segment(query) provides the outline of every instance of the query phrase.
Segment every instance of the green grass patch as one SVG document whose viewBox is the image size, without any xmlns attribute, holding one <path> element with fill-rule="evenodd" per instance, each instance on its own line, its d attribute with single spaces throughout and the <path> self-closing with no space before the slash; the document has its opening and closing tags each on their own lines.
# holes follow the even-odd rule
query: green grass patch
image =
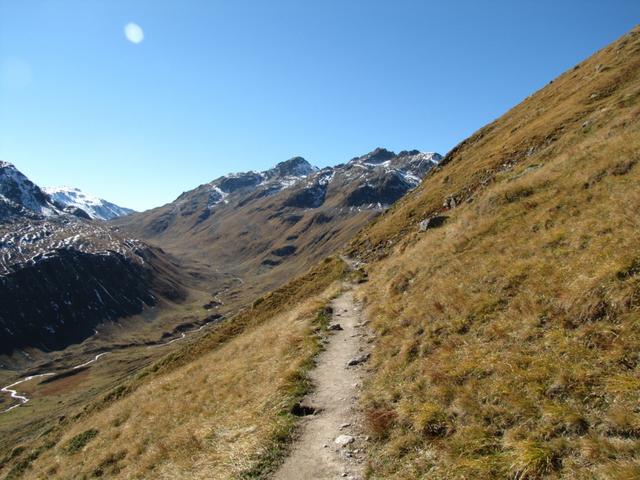
<svg viewBox="0 0 640 480">
<path fill-rule="evenodd" d="M 67 454 L 72 454 L 76 453 L 86 446 L 92 439 L 96 437 L 99 433 L 97 429 L 89 429 L 75 436 L 65 445 L 64 450 Z"/>
</svg>

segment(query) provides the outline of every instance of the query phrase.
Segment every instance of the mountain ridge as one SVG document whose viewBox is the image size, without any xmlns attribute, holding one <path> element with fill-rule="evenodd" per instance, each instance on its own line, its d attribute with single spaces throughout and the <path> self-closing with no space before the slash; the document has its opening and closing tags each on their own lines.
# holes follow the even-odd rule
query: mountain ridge
<svg viewBox="0 0 640 480">
<path fill-rule="evenodd" d="M 346 243 L 359 228 L 417 185 L 421 179 L 442 157 L 434 152 L 404 151 L 399 154 L 381 148 L 337 166 L 318 169 L 301 157 L 294 157 L 262 172 L 240 172 L 219 177 L 182 194 L 174 201 L 157 208 L 109 221 L 129 235 L 157 246 L 176 256 L 198 262 L 215 270 L 228 272 L 245 280 L 244 290 L 247 300 L 279 286 L 287 279 L 302 273 L 314 263 Z"/>
<path fill-rule="evenodd" d="M 79 188 L 66 186 L 58 187 L 43 187 L 42 190 L 49 195 L 53 202 L 65 208 L 67 207 L 78 208 L 87 213 L 91 219 L 104 220 L 109 220 L 121 216 L 130 214 L 136 212 L 133 209 L 122 207 L 113 203 L 86 193 Z"/>
</svg>

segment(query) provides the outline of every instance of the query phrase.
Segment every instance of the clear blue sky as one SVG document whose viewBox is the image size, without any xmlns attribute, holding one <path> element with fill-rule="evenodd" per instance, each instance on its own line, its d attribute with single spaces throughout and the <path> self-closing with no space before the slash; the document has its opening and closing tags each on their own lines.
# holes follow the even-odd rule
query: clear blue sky
<svg viewBox="0 0 640 480">
<path fill-rule="evenodd" d="M 126 206 L 142 210 L 171 201 L 180 193 L 230 171 L 261 169 L 298 154 L 319 166 L 340 163 L 382 145 L 393 150 L 414 149 L 444 152 L 570 67 L 631 29 L 640 20 L 640 0 L 407 1 L 191 0 L 0 0 L 0 159 L 11 162 L 42 186 L 69 184 Z M 144 29 L 144 40 L 137 45 L 124 38 L 124 26 L 133 21 Z"/>
</svg>

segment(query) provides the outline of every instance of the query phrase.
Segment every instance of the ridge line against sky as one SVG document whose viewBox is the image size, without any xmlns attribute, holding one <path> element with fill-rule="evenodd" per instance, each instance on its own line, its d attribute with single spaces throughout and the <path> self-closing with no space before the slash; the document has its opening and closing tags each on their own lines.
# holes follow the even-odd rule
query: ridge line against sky
<svg viewBox="0 0 640 480">
<path fill-rule="evenodd" d="M 353 1 L 298 2 L 293 0 L 218 2 L 35 0 L 0 0 L 0 159 L 10 162 L 41 186 L 70 185 L 125 207 L 141 210 L 172 202 L 180 193 L 231 171 L 264 170 L 297 154 L 320 167 L 341 163 L 381 146 L 395 151 L 415 149 L 445 153 L 460 141 L 513 106 L 563 72 L 630 30 L 640 20 L 640 3 L 634 0 L 494 1 L 485 2 Z"/>
</svg>

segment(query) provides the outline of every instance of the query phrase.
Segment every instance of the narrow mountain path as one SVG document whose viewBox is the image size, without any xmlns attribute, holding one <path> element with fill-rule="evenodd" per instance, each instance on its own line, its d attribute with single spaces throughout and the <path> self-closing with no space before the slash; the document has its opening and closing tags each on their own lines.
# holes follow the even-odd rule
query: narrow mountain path
<svg viewBox="0 0 640 480">
<path fill-rule="evenodd" d="M 332 302 L 333 312 L 332 325 L 339 324 L 343 330 L 331 330 L 325 350 L 318 355 L 315 369 L 309 374 L 315 387 L 313 392 L 303 401 L 301 405 L 315 409 L 315 413 L 305 417 L 301 426 L 301 435 L 295 443 L 290 455 L 274 476 L 274 480 L 286 480 L 361 479 L 364 465 L 365 437 L 362 432 L 362 418 L 358 406 L 358 400 L 364 364 L 369 356 L 366 352 L 366 328 L 362 320 L 361 307 L 355 303 L 352 291 L 348 290 Z"/>
</svg>

